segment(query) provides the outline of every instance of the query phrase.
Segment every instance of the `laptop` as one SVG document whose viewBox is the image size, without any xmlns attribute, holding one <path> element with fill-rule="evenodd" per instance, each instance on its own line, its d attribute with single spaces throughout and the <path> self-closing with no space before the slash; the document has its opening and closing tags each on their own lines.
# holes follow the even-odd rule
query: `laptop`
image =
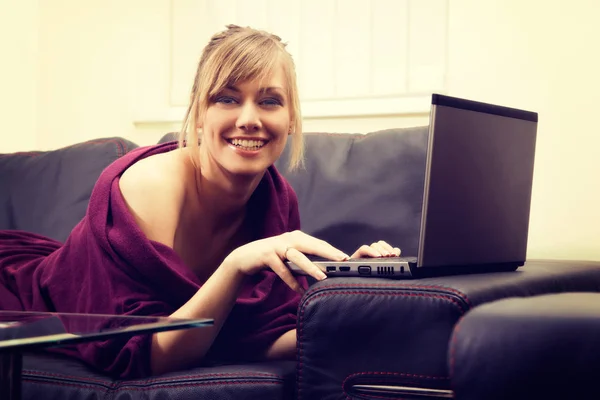
<svg viewBox="0 0 600 400">
<path fill-rule="evenodd" d="M 527 246 L 538 113 L 438 94 L 432 94 L 418 252 L 407 257 L 363 258 L 339 262 L 313 258 L 312 262 L 330 277 L 348 276 L 404 278 L 475 272 L 514 270 L 525 264 Z M 306 274 L 298 266 L 287 260 L 288 267 L 296 274 Z M 392 244 L 402 248 L 402 243 Z"/>
</svg>

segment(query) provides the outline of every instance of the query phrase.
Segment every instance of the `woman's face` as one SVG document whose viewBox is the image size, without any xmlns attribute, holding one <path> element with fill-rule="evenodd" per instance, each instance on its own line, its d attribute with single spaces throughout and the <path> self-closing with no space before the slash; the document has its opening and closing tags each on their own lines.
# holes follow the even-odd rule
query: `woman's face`
<svg viewBox="0 0 600 400">
<path fill-rule="evenodd" d="M 209 100 L 209 105 L 202 124 L 202 139 L 201 146 L 204 146 L 210 165 L 232 174 L 251 175 L 260 175 L 279 158 L 285 146 L 291 125 L 286 83 L 282 68 L 278 68 L 270 78 L 263 81 L 261 86 L 259 80 L 242 82 L 224 89 Z"/>
</svg>

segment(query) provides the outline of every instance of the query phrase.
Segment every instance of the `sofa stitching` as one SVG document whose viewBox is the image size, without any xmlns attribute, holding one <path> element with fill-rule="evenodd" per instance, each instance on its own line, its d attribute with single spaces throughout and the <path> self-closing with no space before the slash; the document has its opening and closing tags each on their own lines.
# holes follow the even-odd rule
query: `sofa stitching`
<svg viewBox="0 0 600 400">
<path fill-rule="evenodd" d="M 275 374 L 259 373 L 254 373 L 253 372 L 240 374 L 232 373 L 217 373 L 181 375 L 176 377 L 178 379 L 194 379 L 213 378 L 226 377 L 230 378 L 238 376 L 245 378 L 273 378 L 282 379 L 281 377 Z M 42 376 L 69 379 L 82 380 L 86 380 L 89 382 L 93 382 L 108 385 L 112 385 L 111 381 L 71 375 L 52 373 L 42 371 L 28 370 L 23 370 L 22 375 L 29 374 L 35 376 Z M 168 381 L 172 381 L 174 377 L 170 377 L 168 378 L 158 378 L 143 380 L 127 381 L 128 383 L 135 382 L 142 384 L 153 384 Z M 120 381 L 115 384 L 120 385 Z"/>
<path fill-rule="evenodd" d="M 306 294 L 306 300 L 302 305 L 298 325 L 299 326 L 298 333 L 297 348 L 298 352 L 297 381 L 297 395 L 298 400 L 302 399 L 302 371 L 304 362 L 303 361 L 303 326 L 304 312 L 308 305 L 314 300 L 323 297 L 342 294 L 361 295 L 387 295 L 405 297 L 426 297 L 444 300 L 448 301 L 453 304 L 458 308 L 461 315 L 465 313 L 465 311 L 457 300 L 448 296 L 440 295 L 436 295 L 425 293 L 386 293 L 371 291 L 339 291 L 331 293 L 321 293 L 307 297 L 309 293 Z M 424 377 L 428 377 L 431 379 L 448 379 L 434 376 L 421 375 Z M 377 286 L 390 286 L 398 289 L 397 286 L 381 284 Z M 346 287 L 350 285 L 337 285 L 337 287 Z M 330 284 L 329 288 L 336 287 L 336 286 Z M 434 286 L 430 286 L 427 288 L 437 288 Z M 421 288 L 426 288 L 426 286 L 422 286 Z"/>
<path fill-rule="evenodd" d="M 465 318 L 461 318 L 455 326 L 451 341 L 450 342 L 450 349 L 449 354 L 450 361 L 449 372 L 449 376 L 452 377 L 454 376 L 456 351 L 456 347 L 458 340 L 458 335 L 461 329 L 462 325 L 461 325 Z"/>
<path fill-rule="evenodd" d="M 88 141 L 81 144 L 81 145 L 90 144 L 97 144 L 112 143 L 116 145 L 116 150 L 117 158 L 119 158 L 123 156 L 123 155 L 127 153 L 126 148 L 126 147 L 123 140 L 118 138 L 112 138 L 110 139 L 97 139 Z"/>
<path fill-rule="evenodd" d="M 123 153 L 122 155 L 124 155 L 129 152 L 129 150 L 125 141 L 121 139 L 118 139 L 119 143 L 121 146 Z"/>
<path fill-rule="evenodd" d="M 472 308 L 472 304 L 470 300 L 466 294 L 456 289 L 448 287 L 436 285 L 419 285 L 403 287 L 399 287 L 395 284 L 369 284 L 368 286 L 364 284 L 355 284 L 346 283 L 340 284 L 321 285 L 306 294 L 308 295 L 323 289 L 352 288 L 358 287 L 362 287 L 366 289 L 387 288 L 401 289 L 408 290 L 416 289 L 435 290 L 444 290 L 452 293 L 460 297 L 465 301 L 470 308 Z"/>
</svg>

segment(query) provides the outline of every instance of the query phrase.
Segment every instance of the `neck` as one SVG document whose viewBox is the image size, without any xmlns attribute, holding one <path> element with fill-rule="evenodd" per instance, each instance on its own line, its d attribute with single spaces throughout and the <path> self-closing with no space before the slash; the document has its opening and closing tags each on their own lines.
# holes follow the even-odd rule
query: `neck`
<svg viewBox="0 0 600 400">
<path fill-rule="evenodd" d="M 229 225 L 237 221 L 241 222 L 245 215 L 247 203 L 261 180 L 263 175 L 257 176 L 239 176 L 230 174 L 223 170 L 219 169 L 207 162 L 203 162 L 199 169 L 195 169 L 195 177 L 196 191 L 198 198 L 198 203 L 201 209 L 204 221 L 216 229 Z"/>
</svg>

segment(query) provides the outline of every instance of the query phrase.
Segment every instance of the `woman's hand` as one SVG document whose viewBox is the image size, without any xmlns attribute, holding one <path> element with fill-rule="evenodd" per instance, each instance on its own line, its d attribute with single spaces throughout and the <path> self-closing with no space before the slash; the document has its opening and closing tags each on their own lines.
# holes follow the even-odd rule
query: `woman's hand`
<svg viewBox="0 0 600 400">
<path fill-rule="evenodd" d="M 304 255 L 310 254 L 336 261 L 343 261 L 350 257 L 321 239 L 315 238 L 300 231 L 293 231 L 277 236 L 254 241 L 238 248 L 229 254 L 223 263 L 245 275 L 252 275 L 263 269 L 268 268 L 275 272 L 290 288 L 302 294 L 303 289 L 284 262 L 285 259 L 291 261 L 317 280 L 324 280 L 327 276 Z"/>
<path fill-rule="evenodd" d="M 365 244 L 355 251 L 351 257 L 351 258 L 372 257 L 376 258 L 379 257 L 397 257 L 401 255 L 401 251 L 398 247 L 393 247 L 384 241 L 380 241 L 373 243 L 369 246 Z"/>
</svg>

